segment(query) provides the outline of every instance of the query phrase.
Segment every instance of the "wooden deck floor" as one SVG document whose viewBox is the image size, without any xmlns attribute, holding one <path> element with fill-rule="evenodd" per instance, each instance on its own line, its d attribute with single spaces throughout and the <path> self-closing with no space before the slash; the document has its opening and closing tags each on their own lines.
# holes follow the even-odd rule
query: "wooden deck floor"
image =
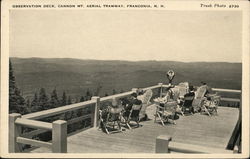
<svg viewBox="0 0 250 159">
<path fill-rule="evenodd" d="M 152 120 L 141 122 L 142 127 L 131 130 L 127 130 L 121 133 L 116 133 L 108 135 L 100 130 L 94 129 L 90 129 L 76 134 L 68 137 L 68 152 L 71 153 L 155 153 L 155 140 L 158 135 L 168 135 L 172 136 L 173 140 L 180 142 L 187 143 L 216 148 L 224 149 L 228 142 L 238 118 L 238 109 L 234 108 L 223 107 L 219 107 L 218 114 L 220 115 L 210 117 L 206 115 L 196 114 L 188 116 L 182 116 L 176 121 L 177 125 L 169 124 L 163 126 L 154 122 L 154 117 L 155 107 L 156 106 L 152 105 L 147 108 L 147 112 L 149 116 Z M 48 148 L 39 148 L 32 151 L 34 153 L 51 152 Z"/>
</svg>

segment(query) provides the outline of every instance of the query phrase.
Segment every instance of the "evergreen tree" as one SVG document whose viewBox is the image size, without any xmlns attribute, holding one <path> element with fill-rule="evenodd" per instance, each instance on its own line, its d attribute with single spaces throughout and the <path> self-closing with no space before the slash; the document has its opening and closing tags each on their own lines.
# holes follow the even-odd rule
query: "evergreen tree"
<svg viewBox="0 0 250 159">
<path fill-rule="evenodd" d="M 82 96 L 81 95 L 80 102 L 86 101 L 84 100 L 86 99 Z"/>
<path fill-rule="evenodd" d="M 64 90 L 61 101 L 60 103 L 62 107 L 63 106 L 67 105 L 67 97 L 65 91 Z"/>
<path fill-rule="evenodd" d="M 26 107 L 29 114 L 31 111 L 31 103 L 29 97 L 26 101 Z"/>
<path fill-rule="evenodd" d="M 92 96 L 92 95 L 89 89 L 87 89 L 85 98 L 86 100 L 90 100 Z"/>
<path fill-rule="evenodd" d="M 39 107 L 43 110 L 50 109 L 49 99 L 48 98 L 46 94 L 46 92 L 44 88 L 41 88 L 39 94 L 38 103 Z"/>
<path fill-rule="evenodd" d="M 17 87 L 16 84 L 14 73 L 12 66 L 12 64 L 10 60 L 9 63 L 9 113 L 15 113 L 13 112 L 24 114 L 27 112 L 27 109 L 25 105 L 25 99 L 21 96 L 20 91 Z"/>
<path fill-rule="evenodd" d="M 31 103 L 31 112 L 34 112 L 42 110 L 42 107 L 41 109 L 38 103 L 38 100 L 37 93 L 35 93 L 33 99 Z"/>
<path fill-rule="evenodd" d="M 116 90 L 114 89 L 113 88 L 113 93 L 111 94 L 115 95 L 116 94 Z"/>
<path fill-rule="evenodd" d="M 56 89 L 54 89 L 51 94 L 50 102 L 50 106 L 53 108 L 58 107 L 60 104 L 60 102 L 58 98 Z"/>
<path fill-rule="evenodd" d="M 69 96 L 67 101 L 67 105 L 68 105 L 72 104 L 72 101 L 71 96 Z"/>
<path fill-rule="evenodd" d="M 107 92 L 105 92 L 105 97 L 108 96 L 109 96 Z"/>
</svg>

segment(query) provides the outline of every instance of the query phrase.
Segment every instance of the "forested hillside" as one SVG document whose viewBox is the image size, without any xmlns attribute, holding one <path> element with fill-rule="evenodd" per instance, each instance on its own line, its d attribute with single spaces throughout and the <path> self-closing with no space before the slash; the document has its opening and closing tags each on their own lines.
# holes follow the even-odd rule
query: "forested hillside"
<svg viewBox="0 0 250 159">
<path fill-rule="evenodd" d="M 108 95 L 129 90 L 134 87 L 145 87 L 154 85 L 160 82 L 167 83 L 166 73 L 169 69 L 173 69 L 176 73 L 174 81 L 176 84 L 180 82 L 187 81 L 193 85 L 200 85 L 200 81 L 205 81 L 212 87 L 235 89 L 241 89 L 241 73 L 242 75 L 241 63 L 209 62 L 197 62 L 189 63 L 169 61 L 140 61 L 136 62 L 124 61 L 100 61 L 96 60 L 62 59 L 53 59 L 31 58 L 24 59 L 20 58 L 10 58 L 13 65 L 14 74 L 16 78 L 16 83 L 22 94 L 25 99 L 33 98 L 34 94 L 39 92 L 40 88 L 44 88 L 49 95 L 56 89 L 59 97 L 64 92 L 71 97 L 73 101 L 79 101 L 87 92 L 93 94 L 98 94 L 101 96 Z"/>
</svg>

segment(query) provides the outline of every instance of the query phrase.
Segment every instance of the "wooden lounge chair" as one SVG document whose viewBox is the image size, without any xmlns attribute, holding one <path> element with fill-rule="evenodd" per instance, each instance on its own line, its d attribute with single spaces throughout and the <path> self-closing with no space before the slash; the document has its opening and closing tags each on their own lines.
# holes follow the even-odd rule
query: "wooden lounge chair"
<svg viewBox="0 0 250 159">
<path fill-rule="evenodd" d="M 195 96 L 186 96 L 188 97 L 184 97 L 184 98 L 182 106 L 182 111 L 185 115 L 185 111 L 186 113 L 187 111 L 191 114 L 193 114 L 194 110 L 192 109 L 194 109 L 192 105 L 193 99 L 194 101 Z"/>
<path fill-rule="evenodd" d="M 143 94 L 141 99 L 140 99 L 142 102 L 142 107 L 140 111 L 139 118 L 140 116 L 140 120 L 146 117 L 146 109 L 149 105 L 150 104 L 150 100 L 152 97 L 153 93 L 151 89 L 148 90 Z"/>
<path fill-rule="evenodd" d="M 173 124 L 176 124 L 174 120 L 174 118 L 176 111 L 177 105 L 178 105 L 176 101 L 171 101 L 173 102 L 168 102 L 164 104 L 163 103 L 158 105 L 156 105 L 156 110 L 155 121 L 156 123 L 158 118 L 163 126 L 165 125 L 165 122 L 170 122 L 171 119 L 173 122 Z"/>
<path fill-rule="evenodd" d="M 201 110 L 203 103 L 206 99 L 206 97 L 204 96 L 206 92 L 207 89 L 206 86 L 200 86 L 195 93 L 195 96 L 193 100 L 192 105 L 194 109 L 194 111 L 198 112 L 201 111 Z"/>
<path fill-rule="evenodd" d="M 189 83 L 187 82 L 183 82 L 181 83 L 180 83 L 176 86 L 179 90 L 179 98 L 183 99 L 185 94 L 188 93 L 189 85 Z"/>
<path fill-rule="evenodd" d="M 210 116 L 213 114 L 219 115 L 218 114 L 218 112 L 217 111 L 220 100 L 220 96 L 219 96 L 216 94 L 208 94 L 202 105 L 202 107 L 201 112 L 205 112 L 206 113 Z M 209 100 L 207 99 L 210 98 Z"/>
<path fill-rule="evenodd" d="M 219 102 L 220 102 L 220 96 L 219 96 L 216 94 L 207 94 L 205 97 L 205 94 L 207 90 L 207 86 L 201 86 L 197 89 L 195 97 L 192 103 L 192 105 L 194 108 L 194 110 L 199 111 L 202 113 L 204 112 L 211 116 L 211 114 L 215 112 L 217 115 L 217 110 Z M 211 99 L 208 99 L 209 98 Z"/>
<path fill-rule="evenodd" d="M 142 106 L 142 104 L 138 105 L 133 104 L 135 105 L 132 106 L 132 110 L 131 108 L 128 118 L 126 120 L 126 125 L 127 125 L 129 129 L 131 129 L 131 125 L 130 122 L 132 121 L 136 122 L 138 128 L 140 126 L 139 124 L 140 120 L 139 116 Z"/>
<path fill-rule="evenodd" d="M 123 109 L 121 108 L 114 108 L 109 106 L 106 110 L 101 110 L 99 111 L 100 121 L 100 128 L 101 128 L 108 134 L 116 132 L 120 132 L 122 131 L 121 126 L 122 112 Z M 116 127 L 118 128 L 115 128 Z"/>
</svg>

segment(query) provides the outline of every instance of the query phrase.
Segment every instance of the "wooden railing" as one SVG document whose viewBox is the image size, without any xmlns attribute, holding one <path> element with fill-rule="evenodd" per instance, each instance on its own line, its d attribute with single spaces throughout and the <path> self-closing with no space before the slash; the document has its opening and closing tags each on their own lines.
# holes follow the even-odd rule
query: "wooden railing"
<svg viewBox="0 0 250 159">
<path fill-rule="evenodd" d="M 138 89 L 134 88 L 130 91 L 110 96 L 101 98 L 96 96 L 92 97 L 91 100 L 79 103 L 73 104 L 52 109 L 46 110 L 25 115 L 22 116 L 19 114 L 14 113 L 9 115 L 9 153 L 18 152 L 22 152 L 21 144 L 26 144 L 39 147 L 46 147 L 52 149 L 52 152 L 56 153 L 60 153 L 67 152 L 67 125 L 83 120 L 87 118 L 91 118 L 91 127 L 98 127 L 99 119 L 98 112 L 102 104 L 114 98 L 121 98 L 126 97 L 130 95 Z M 65 113 L 83 108 L 93 105 L 93 110 L 92 114 L 88 114 L 83 116 L 77 117 L 67 121 L 61 120 L 57 120 L 51 123 L 47 122 L 37 121 L 42 119 L 60 114 Z M 33 139 L 31 137 L 48 131 L 52 132 L 52 142 L 46 142 Z M 158 89 L 157 94 L 161 92 L 162 82 L 157 85 L 151 87 L 143 88 L 143 90 L 154 89 Z M 32 128 L 37 129 L 30 132 L 22 133 L 22 127 L 28 128 Z"/>
<path fill-rule="evenodd" d="M 241 151 L 241 135 L 237 135 L 240 128 L 241 130 L 240 126 L 242 115 L 242 108 L 241 110 L 242 105 L 241 100 L 242 102 L 241 90 L 223 89 L 217 88 L 213 88 L 211 89 L 215 92 L 223 92 L 235 94 L 239 94 L 239 98 L 229 98 L 221 97 L 221 100 L 224 101 L 235 102 L 239 102 L 239 116 L 238 121 L 232 134 L 227 146 L 225 149 L 219 149 L 210 147 L 206 147 L 198 145 L 188 144 L 172 141 L 172 137 L 165 135 L 161 135 L 156 138 L 156 142 L 155 151 L 157 153 L 206 153 L 208 154 L 213 153 L 228 154 L 237 153 Z M 163 85 L 163 87 L 168 87 L 164 85 Z M 237 147 L 235 151 L 235 149 L 236 145 Z"/>
<path fill-rule="evenodd" d="M 224 154 L 231 154 L 235 152 L 233 151 L 224 149 L 220 149 L 211 147 L 206 147 L 198 145 L 191 144 L 187 144 L 179 142 L 172 141 L 172 137 L 165 135 L 161 135 L 156 138 L 156 143 L 155 152 L 158 153 L 187 153 L 198 154 L 202 153 L 203 154 L 213 154 L 217 153 Z"/>
<path fill-rule="evenodd" d="M 52 123 L 50 123 L 38 121 L 22 118 L 20 114 L 19 114 L 14 113 L 9 115 L 9 151 L 10 153 L 17 152 L 21 152 L 22 150 L 20 143 L 21 144 L 26 144 L 34 146 L 51 148 L 53 153 L 60 153 L 67 152 L 67 123 L 66 121 L 58 120 Z M 52 131 L 52 144 L 51 142 L 47 142 L 31 139 L 30 138 L 31 133 L 26 134 L 22 134 L 22 126 L 24 126 L 30 128 L 36 128 L 48 131 Z"/>
<path fill-rule="evenodd" d="M 132 90 L 127 92 L 105 97 L 99 98 L 101 97 L 94 96 L 91 100 L 79 103 L 73 104 L 52 109 L 46 110 L 25 115 L 22 116 L 19 114 L 14 113 L 9 115 L 9 152 L 21 152 L 20 144 L 26 144 L 40 147 L 44 147 L 51 148 L 53 152 L 58 153 L 67 152 L 67 125 L 89 118 L 91 119 L 91 127 L 98 128 L 99 118 L 98 111 L 105 102 L 109 101 L 114 98 L 121 98 L 126 97 L 130 95 L 138 89 L 134 87 Z M 52 123 L 41 121 L 37 121 L 42 119 L 64 113 L 67 113 L 71 111 L 76 111 L 80 109 L 86 108 L 87 106 L 91 106 L 92 110 L 91 114 L 87 114 L 68 120 L 69 121 L 59 120 L 53 121 Z M 52 140 L 48 142 L 40 141 L 31 138 L 36 135 L 41 134 L 48 131 L 52 132 Z M 154 93 L 157 97 L 162 96 L 163 88 L 169 87 L 169 85 L 164 85 L 160 82 L 159 84 L 151 87 L 143 88 L 144 91 L 149 89 L 154 90 L 158 90 Z M 236 93 L 241 93 L 237 90 L 229 90 L 213 88 L 214 91 L 224 91 Z M 37 130 L 29 131 L 31 132 L 22 133 L 22 127 L 32 128 Z"/>
</svg>

